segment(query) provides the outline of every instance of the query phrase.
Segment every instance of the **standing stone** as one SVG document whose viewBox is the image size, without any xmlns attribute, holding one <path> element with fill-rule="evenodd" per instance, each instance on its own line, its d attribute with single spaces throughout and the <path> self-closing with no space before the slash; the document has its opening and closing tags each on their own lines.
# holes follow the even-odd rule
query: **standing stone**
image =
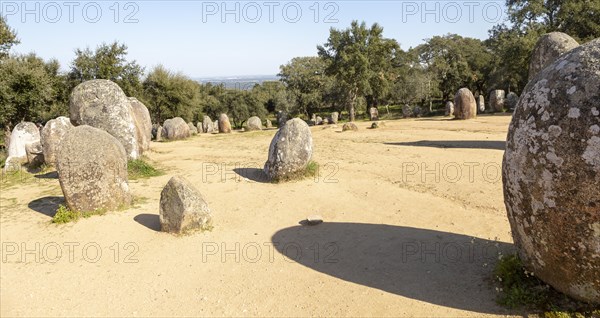
<svg viewBox="0 0 600 318">
<path fill-rule="evenodd" d="M 447 101 L 446 105 L 445 106 L 445 116 L 452 116 L 454 113 L 454 103 L 451 101 Z"/>
<path fill-rule="evenodd" d="M 150 142 L 152 138 L 152 124 L 150 114 L 148 108 L 142 103 L 137 99 L 133 97 L 128 97 L 136 126 L 137 135 L 137 139 L 142 152 L 150 150 Z"/>
<path fill-rule="evenodd" d="M 269 149 L 268 159 L 264 166 L 264 171 L 270 180 L 281 180 L 303 172 L 306 168 L 312 156 L 313 148 L 313 143 L 311 131 L 307 124 L 299 118 L 295 118 L 288 121 L 276 134 L 272 140 Z"/>
<path fill-rule="evenodd" d="M 517 105 L 518 99 L 519 98 L 517 94 L 513 92 L 511 92 L 507 95 L 506 99 L 506 103 L 505 104 L 508 109 L 508 110 L 513 111 Z"/>
<path fill-rule="evenodd" d="M 532 80 L 537 74 L 547 66 L 551 64 L 559 58 L 563 54 L 579 46 L 576 40 L 564 33 L 558 32 L 551 32 L 540 37 L 533 50 L 530 62 L 528 81 Z"/>
<path fill-rule="evenodd" d="M 118 85 L 108 80 L 90 80 L 76 86 L 71 95 L 70 100 L 70 118 L 72 123 L 76 126 L 83 125 L 87 125 L 104 130 L 119 140 L 124 147 L 129 159 L 138 159 L 142 152 L 137 135 L 136 124 L 131 104 L 127 97 Z"/>
<path fill-rule="evenodd" d="M 218 120 L 215 120 L 213 124 L 213 131 L 211 132 L 215 133 L 219 133 L 219 131 L 218 126 L 219 128 Z"/>
<path fill-rule="evenodd" d="M 231 125 L 229 119 L 227 115 L 223 113 L 223 114 L 220 115 L 218 122 L 218 127 L 219 133 L 230 133 L 232 132 Z"/>
<path fill-rule="evenodd" d="M 324 125 L 328 125 L 329 123 L 329 119 L 327 118 L 323 118 L 322 123 Z"/>
<path fill-rule="evenodd" d="M 455 111 L 454 111 L 456 119 L 471 119 L 476 118 L 477 110 L 476 102 L 474 96 L 468 88 L 462 88 L 458 90 L 454 101 L 455 107 Z"/>
<path fill-rule="evenodd" d="M 255 116 L 251 117 L 247 120 L 246 130 L 250 131 L 261 130 L 262 130 L 262 123 L 259 117 Z"/>
<path fill-rule="evenodd" d="M 10 136 L 10 140 L 8 150 L 8 157 L 13 157 L 13 158 L 25 161 L 26 159 L 26 146 L 27 144 L 40 141 L 40 134 L 39 130 L 35 124 L 31 122 L 21 122 L 15 126 Z"/>
<path fill-rule="evenodd" d="M 407 118 L 412 117 L 413 113 L 412 108 L 407 104 L 405 104 L 402 109 L 404 119 L 405 118 Z"/>
<path fill-rule="evenodd" d="M 314 123 L 316 123 L 317 119 L 317 118 L 316 114 L 313 113 L 310 120 Z"/>
<path fill-rule="evenodd" d="M 128 184 L 127 163 L 127 155 L 120 141 L 103 130 L 85 125 L 68 130 L 60 144 L 59 150 L 56 155 L 59 180 L 67 205 L 71 211 L 88 212 L 103 210 L 114 210 L 130 205 L 132 197 Z"/>
<path fill-rule="evenodd" d="M 202 134 L 203 133 L 202 122 L 198 122 L 196 126 L 196 129 L 198 134 Z"/>
<path fill-rule="evenodd" d="M 173 176 L 161 192 L 160 203 L 159 218 L 161 226 L 161 231 L 177 234 L 182 234 L 191 232 L 197 230 L 207 230 L 212 228 L 212 216 L 208 204 L 202 195 L 193 184 L 186 179 L 180 176 Z"/>
<path fill-rule="evenodd" d="M 323 124 L 323 120 L 322 117 L 318 116 L 316 118 L 315 124 L 317 125 L 321 125 Z"/>
<path fill-rule="evenodd" d="M 268 119 L 266 119 L 266 123 L 265 124 L 266 128 L 272 128 L 272 122 Z"/>
<path fill-rule="evenodd" d="M 203 118 L 202 127 L 202 131 L 205 133 L 212 133 L 214 129 L 213 121 L 212 121 L 210 117 L 205 115 Z"/>
<path fill-rule="evenodd" d="M 197 135 L 198 133 L 197 128 L 192 124 L 194 123 L 190 122 L 188 124 L 189 130 L 191 135 Z"/>
<path fill-rule="evenodd" d="M 162 141 L 163 137 L 163 127 L 159 125 L 158 126 L 156 130 L 156 141 L 158 142 Z"/>
<path fill-rule="evenodd" d="M 416 105 L 413 109 L 413 113 L 414 117 L 421 117 L 422 113 L 422 111 L 421 107 L 417 106 Z"/>
<path fill-rule="evenodd" d="M 494 112 L 501 112 L 504 110 L 505 102 L 505 94 L 504 90 L 494 90 L 490 92 L 490 98 L 489 96 L 490 102 L 490 110 Z"/>
<path fill-rule="evenodd" d="M 339 123 L 338 122 L 339 117 L 339 113 L 337 112 L 332 112 L 330 116 L 330 123 L 335 124 Z"/>
<path fill-rule="evenodd" d="M 45 161 L 48 165 L 55 165 L 56 161 L 56 154 L 59 148 L 59 145 L 62 140 L 69 129 L 70 131 L 73 127 L 68 117 L 59 117 L 48 121 L 42 130 L 40 139 L 43 150 L 43 153 Z"/>
<path fill-rule="evenodd" d="M 281 128 L 285 125 L 288 120 L 288 115 L 286 112 L 282 111 L 278 111 L 277 113 L 277 117 L 278 127 Z"/>
<path fill-rule="evenodd" d="M 176 140 L 183 139 L 187 138 L 191 136 L 190 128 L 188 124 L 180 117 L 176 117 L 174 118 L 165 120 L 163 124 L 163 133 L 162 137 L 168 140 Z"/>
<path fill-rule="evenodd" d="M 370 120 L 372 121 L 376 121 L 379 120 L 379 116 L 378 109 L 375 107 L 372 107 L 370 108 L 369 109 Z"/>
<path fill-rule="evenodd" d="M 477 107 L 478 113 L 484 113 L 485 111 L 485 98 L 481 93 L 478 97 L 478 102 Z"/>
<path fill-rule="evenodd" d="M 44 159 L 43 150 L 41 143 L 42 142 L 36 141 L 38 142 L 28 143 L 26 146 L 26 152 L 27 160 L 28 164 L 32 167 L 38 167 L 45 163 Z"/>
<path fill-rule="evenodd" d="M 535 276 L 562 292 L 574 298 L 600 305 L 600 70 L 600 39 L 596 39 L 567 53 L 545 68 L 527 84 L 517 104 L 509 129 L 503 163 L 503 182 L 504 198 L 515 244 L 521 259 L 529 271 L 534 272 Z"/>
<path fill-rule="evenodd" d="M 344 124 L 342 128 L 342 131 L 358 131 L 358 128 L 354 122 L 348 122 Z"/>
</svg>

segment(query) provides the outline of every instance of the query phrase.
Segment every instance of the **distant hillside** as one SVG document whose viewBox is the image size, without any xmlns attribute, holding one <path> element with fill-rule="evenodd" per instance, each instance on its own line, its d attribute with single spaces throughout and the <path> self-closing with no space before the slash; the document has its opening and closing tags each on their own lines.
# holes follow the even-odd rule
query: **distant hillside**
<svg viewBox="0 0 600 318">
<path fill-rule="evenodd" d="M 218 77 L 195 78 L 193 79 L 203 84 L 210 83 L 217 85 L 224 84 L 226 88 L 231 89 L 250 90 L 255 84 L 260 84 L 266 81 L 278 81 L 279 77 L 275 75 L 257 75 L 253 76 L 240 76 Z"/>
</svg>

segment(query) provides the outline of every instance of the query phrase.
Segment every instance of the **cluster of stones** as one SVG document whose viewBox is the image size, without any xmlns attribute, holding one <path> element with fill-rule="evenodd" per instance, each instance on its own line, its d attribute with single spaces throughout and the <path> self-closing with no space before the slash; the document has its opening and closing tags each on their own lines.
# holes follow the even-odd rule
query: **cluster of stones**
<svg viewBox="0 0 600 318">
<path fill-rule="evenodd" d="M 311 119 L 307 121 L 308 126 L 321 125 L 337 124 L 339 119 L 339 112 L 332 112 L 329 116 L 324 118 L 315 114 L 312 114 Z M 280 122 L 280 127 L 282 127 L 282 125 Z M 283 117 L 287 119 L 287 116 Z"/>
</svg>

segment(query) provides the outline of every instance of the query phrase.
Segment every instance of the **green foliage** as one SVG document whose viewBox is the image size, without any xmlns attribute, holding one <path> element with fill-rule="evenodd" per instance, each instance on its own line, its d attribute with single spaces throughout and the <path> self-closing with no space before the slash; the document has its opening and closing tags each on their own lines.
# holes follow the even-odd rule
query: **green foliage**
<svg viewBox="0 0 600 318">
<path fill-rule="evenodd" d="M 18 39 L 15 31 L 8 26 L 6 22 L 4 17 L 0 14 L 0 59 L 8 57 L 8 53 L 13 46 L 20 43 Z"/>
<path fill-rule="evenodd" d="M 347 103 L 351 122 L 355 117 L 355 104 L 358 97 L 362 96 L 366 98 L 369 105 L 376 106 L 379 100 L 383 98 L 388 92 L 390 81 L 393 77 L 392 68 L 392 62 L 399 47 L 398 43 L 392 39 L 383 38 L 383 28 L 375 23 L 369 29 L 364 22 L 353 21 L 350 27 L 344 30 L 331 29 L 329 37 L 325 44 L 317 47 L 319 56 L 327 63 L 326 74 L 334 77 L 338 85 L 347 92 Z"/>
<path fill-rule="evenodd" d="M 69 73 L 69 79 L 73 82 L 72 87 L 87 80 L 98 79 L 105 79 L 110 80 L 118 84 L 123 90 L 127 96 L 139 97 L 141 93 L 141 77 L 144 71 L 142 67 L 137 64 L 135 60 L 128 62 L 126 58 L 127 54 L 127 45 L 116 42 L 109 44 L 104 43 L 99 46 L 93 51 L 88 48 L 75 50 L 76 57 L 71 65 L 71 70 Z"/>
<path fill-rule="evenodd" d="M 514 28 L 525 32 L 533 28 L 541 29 L 542 33 L 546 33 L 556 31 L 567 33 L 576 39 L 582 42 L 586 42 L 595 38 L 600 37 L 600 20 L 598 17 L 600 10 L 600 1 L 566 0 L 507 0 L 506 3 L 510 20 L 514 26 Z"/>
<path fill-rule="evenodd" d="M 65 101 L 61 97 L 61 92 L 64 83 L 61 78 L 57 76 L 58 63 L 54 61 L 47 63 L 33 54 L 7 58 L 0 62 L 0 123 L 7 125 L 15 124 L 23 120 L 28 121 L 40 121 L 44 120 L 44 114 L 50 114 L 48 105 L 53 105 L 57 112 L 65 108 Z"/>
<path fill-rule="evenodd" d="M 78 220 L 81 216 L 81 214 L 77 212 L 73 211 L 72 211 L 65 206 L 60 204 L 55 214 L 52 219 L 52 223 L 59 224 L 63 224 L 73 222 Z"/>
<path fill-rule="evenodd" d="M 128 179 L 132 180 L 144 178 L 148 178 L 162 175 L 163 172 L 155 168 L 149 163 L 142 159 L 137 159 L 135 160 L 129 160 L 127 165 L 128 173 Z"/>
<path fill-rule="evenodd" d="M 143 82 L 143 90 L 144 94 L 142 99 L 148 108 L 153 118 L 153 122 L 160 123 L 167 119 L 177 117 L 181 117 L 187 122 L 191 121 L 198 116 L 202 109 L 201 105 L 200 84 L 184 75 L 179 73 L 173 73 L 169 71 L 162 66 L 157 66 L 151 71 Z"/>
<path fill-rule="evenodd" d="M 522 308 L 543 312 L 545 317 L 596 317 L 600 312 L 597 308 L 590 304 L 582 303 L 571 299 L 555 290 L 534 276 L 534 273 L 526 271 L 517 255 L 510 255 L 502 258 L 497 264 L 494 270 L 494 274 L 501 287 L 496 289 L 500 292 L 498 303 L 511 309 Z"/>
<path fill-rule="evenodd" d="M 307 116 L 317 110 L 322 102 L 322 88 L 328 80 L 325 74 L 326 64 L 323 59 L 316 57 L 296 57 L 286 64 L 280 66 L 280 72 L 278 75 L 285 84 L 288 91 L 293 97 L 295 105 L 293 113 L 301 113 Z M 284 110 L 282 106 L 277 110 Z"/>
</svg>

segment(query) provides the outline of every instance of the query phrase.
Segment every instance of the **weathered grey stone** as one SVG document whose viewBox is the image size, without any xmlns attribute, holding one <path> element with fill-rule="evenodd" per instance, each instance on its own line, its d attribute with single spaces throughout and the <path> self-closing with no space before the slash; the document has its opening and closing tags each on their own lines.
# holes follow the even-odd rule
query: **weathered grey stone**
<svg viewBox="0 0 600 318">
<path fill-rule="evenodd" d="M 517 94 L 513 92 L 509 92 L 506 98 L 505 106 L 506 106 L 508 110 L 513 111 L 515 108 L 517 104 L 519 98 Z"/>
<path fill-rule="evenodd" d="M 197 129 L 193 124 L 192 122 L 189 122 L 188 125 L 190 133 L 190 135 L 197 135 L 198 133 Z"/>
<path fill-rule="evenodd" d="M 59 150 L 56 154 L 56 162 L 59 180 L 67 206 L 74 211 L 87 212 L 101 210 L 112 210 L 128 206 L 131 202 L 131 193 L 128 185 L 127 160 L 125 149 L 117 139 L 103 130 L 85 125 L 68 130 L 60 144 Z"/>
<path fill-rule="evenodd" d="M 323 125 L 323 121 L 322 117 L 318 116 L 316 118 L 315 124 L 318 125 Z"/>
<path fill-rule="evenodd" d="M 163 189 L 161 193 L 160 203 L 159 218 L 161 226 L 161 231 L 178 234 L 186 233 L 197 230 L 207 230 L 212 228 L 212 216 L 208 204 L 202 195 L 193 184 L 183 177 L 174 175 Z"/>
<path fill-rule="evenodd" d="M 35 124 L 31 122 L 21 122 L 14 127 L 10 136 L 10 140 L 8 150 L 8 157 L 19 158 L 26 162 L 26 145 L 35 142 L 40 141 L 40 134 L 39 130 Z"/>
<path fill-rule="evenodd" d="M 568 52 L 542 70 L 526 86 L 517 104 L 509 129 L 503 164 L 503 181 L 504 197 L 514 241 L 524 265 L 539 278 L 556 289 L 574 298 L 600 305 L 600 96 L 600 38 Z"/>
<path fill-rule="evenodd" d="M 37 141 L 35 142 L 26 144 L 26 151 L 27 161 L 30 167 L 38 167 L 44 164 L 44 159 L 43 148 L 41 142 Z"/>
<path fill-rule="evenodd" d="M 158 142 L 162 141 L 164 132 L 164 130 L 162 126 L 158 125 L 156 132 L 156 141 Z"/>
<path fill-rule="evenodd" d="M 152 126 L 151 117 L 148 108 L 141 102 L 137 98 L 133 97 L 129 97 L 128 100 L 129 100 L 136 127 L 137 137 L 138 143 L 140 148 L 142 152 L 150 150 L 150 144 L 152 137 Z"/>
<path fill-rule="evenodd" d="M 337 112 L 332 112 L 330 116 L 330 123 L 335 124 L 339 123 L 338 122 L 339 117 L 339 113 Z"/>
<path fill-rule="evenodd" d="M 252 117 L 251 117 L 247 120 L 246 129 L 248 131 L 262 130 L 262 123 L 259 117 L 255 116 L 254 116 Z"/>
<path fill-rule="evenodd" d="M 264 170 L 269 179 L 274 180 L 281 180 L 301 172 L 306 168 L 312 156 L 313 148 L 313 143 L 311 131 L 307 124 L 299 118 L 295 118 L 290 120 L 281 128 L 277 132 L 271 142 L 269 149 L 268 159 L 264 166 Z"/>
<path fill-rule="evenodd" d="M 478 97 L 477 104 L 477 109 L 478 113 L 484 113 L 485 111 L 485 98 L 481 93 Z"/>
<path fill-rule="evenodd" d="M 58 150 L 59 145 L 67 131 L 73 128 L 69 118 L 65 117 L 60 117 L 48 121 L 41 132 L 41 137 L 40 141 L 43 149 L 43 153 L 45 161 L 48 165 L 55 165 L 56 161 L 56 153 Z"/>
<path fill-rule="evenodd" d="M 451 101 L 447 101 L 446 105 L 445 106 L 445 116 L 452 116 L 454 113 L 454 103 Z"/>
<path fill-rule="evenodd" d="M 190 128 L 188 124 L 180 117 L 176 117 L 174 118 L 165 120 L 163 124 L 163 131 L 162 138 L 169 140 L 176 140 L 183 139 L 187 138 L 191 136 Z"/>
<path fill-rule="evenodd" d="M 278 111 L 277 114 L 277 116 L 278 128 L 282 128 L 286 123 L 288 120 L 288 115 L 286 112 L 282 111 Z"/>
<path fill-rule="evenodd" d="M 322 124 L 324 125 L 328 125 L 330 122 L 329 123 L 329 118 L 323 118 L 322 120 Z"/>
<path fill-rule="evenodd" d="M 454 105 L 455 105 L 454 114 L 456 119 L 471 119 L 476 118 L 477 112 L 477 108 L 475 99 L 471 91 L 467 88 L 460 88 L 455 96 Z"/>
<path fill-rule="evenodd" d="M 372 121 L 376 121 L 379 120 L 379 116 L 378 109 L 375 107 L 372 107 L 370 108 L 369 109 L 370 120 Z"/>
<path fill-rule="evenodd" d="M 272 122 L 268 119 L 266 119 L 265 126 L 267 128 L 272 128 Z"/>
<path fill-rule="evenodd" d="M 135 120 L 131 104 L 125 94 L 118 85 L 108 80 L 90 80 L 76 86 L 71 95 L 70 100 L 70 120 L 76 126 L 83 125 L 87 125 L 104 130 L 119 140 L 124 147 L 129 159 L 136 159 L 140 157 L 143 150 L 139 144 Z"/>
<path fill-rule="evenodd" d="M 576 40 L 564 33 L 558 32 L 551 32 L 540 37 L 535 46 L 530 60 L 528 80 L 532 80 L 539 72 L 552 63 L 557 60 L 560 56 L 574 48 L 579 46 Z"/>
<path fill-rule="evenodd" d="M 312 215 L 308 217 L 307 216 L 306 223 L 308 225 L 317 225 L 321 223 L 323 223 L 323 217 L 319 215 Z"/>
<path fill-rule="evenodd" d="M 198 122 L 196 126 L 196 130 L 198 134 L 202 134 L 203 132 L 202 122 Z"/>
<path fill-rule="evenodd" d="M 490 93 L 489 102 L 490 106 L 490 110 L 494 112 L 501 112 L 504 110 L 505 104 L 505 94 L 504 90 L 492 90 Z"/>
<path fill-rule="evenodd" d="M 416 117 L 421 117 L 422 115 L 422 108 L 418 106 L 415 106 L 413 109 L 413 116 Z"/>
<path fill-rule="evenodd" d="M 231 133 L 232 131 L 231 124 L 227 115 L 223 113 L 224 114 L 221 114 L 218 120 L 218 127 L 219 133 Z"/>
<path fill-rule="evenodd" d="M 357 125 L 353 122 L 346 122 L 348 123 L 344 123 L 344 125 L 342 127 L 342 131 L 358 131 L 358 129 Z"/>
<path fill-rule="evenodd" d="M 208 116 L 204 116 L 203 119 L 202 125 L 202 129 L 204 133 L 212 133 L 214 129 L 214 127 L 212 119 Z"/>
<path fill-rule="evenodd" d="M 21 169 L 22 164 L 25 163 L 26 159 L 17 157 L 12 157 L 10 156 L 6 158 L 4 165 L 3 171 L 6 173 L 11 173 L 20 171 Z"/>
<path fill-rule="evenodd" d="M 219 124 L 218 120 L 215 120 L 213 124 L 213 133 L 219 133 L 219 128 L 218 130 Z"/>
</svg>

